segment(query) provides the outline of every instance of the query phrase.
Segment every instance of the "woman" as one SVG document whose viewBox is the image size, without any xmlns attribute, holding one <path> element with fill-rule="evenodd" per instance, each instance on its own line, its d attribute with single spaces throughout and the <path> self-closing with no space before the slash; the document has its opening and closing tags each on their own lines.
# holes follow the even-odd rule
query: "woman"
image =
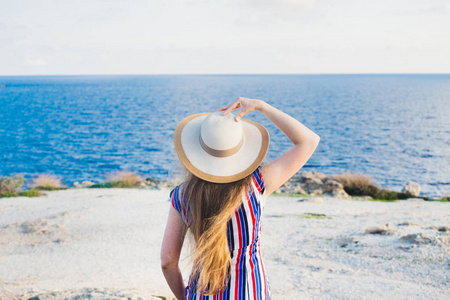
<svg viewBox="0 0 450 300">
<path fill-rule="evenodd" d="M 176 150 L 180 160 L 190 173 L 189 179 L 171 192 L 172 205 L 169 214 L 161 251 L 161 265 L 166 280 L 177 299 L 271 299 L 270 291 L 260 251 L 261 214 L 268 196 L 296 173 L 307 161 L 315 150 L 320 140 L 319 136 L 293 118 L 261 100 L 238 97 L 232 104 L 221 108 L 215 113 L 194 115 L 186 118 L 177 125 L 174 137 Z M 268 149 L 269 137 L 266 129 L 257 123 L 241 119 L 244 115 L 256 110 L 261 112 L 286 134 L 293 144 L 292 148 L 271 163 L 260 166 Z M 185 235 L 188 228 L 195 242 L 195 248 L 192 255 L 193 269 L 186 288 L 178 264 Z M 235 116 L 230 112 L 240 108 L 239 113 Z"/>
</svg>

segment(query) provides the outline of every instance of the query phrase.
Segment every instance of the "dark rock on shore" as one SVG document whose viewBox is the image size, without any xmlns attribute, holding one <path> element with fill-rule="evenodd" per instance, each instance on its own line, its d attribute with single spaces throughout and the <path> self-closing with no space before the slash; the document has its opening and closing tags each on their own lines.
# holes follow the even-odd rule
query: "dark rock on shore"
<svg viewBox="0 0 450 300">
<path fill-rule="evenodd" d="M 325 196 L 343 199 L 351 199 L 353 195 L 359 199 L 367 200 L 372 198 L 391 200 L 402 199 L 406 199 L 410 201 L 418 201 L 429 200 L 425 197 L 419 198 L 413 198 L 418 196 L 420 192 L 420 186 L 414 182 L 408 182 L 401 193 L 383 189 L 383 190 L 375 186 L 367 186 L 367 192 L 371 188 L 376 190 L 374 194 L 365 194 L 361 191 L 353 193 L 354 191 L 346 185 L 345 187 L 343 181 L 339 179 L 339 176 L 328 176 L 319 172 L 300 171 L 274 192 L 279 194 L 300 194 L 314 196 Z M 161 180 L 152 178 L 146 178 L 137 183 L 134 187 L 138 187 L 148 189 L 172 189 L 184 180 L 182 178 L 178 178 Z M 84 181 L 80 183 L 75 181 L 73 188 L 102 187 L 123 187 L 114 185 L 113 182 L 102 182 L 94 184 L 92 181 Z M 361 176 L 364 174 L 356 174 Z M 446 194 L 443 196 L 450 196 Z"/>
<path fill-rule="evenodd" d="M 301 171 L 294 175 L 291 179 L 278 189 L 275 191 L 278 193 L 301 194 L 308 194 L 312 196 L 319 196 L 324 195 L 339 198 L 347 199 L 352 198 L 345 192 L 343 184 L 339 182 L 331 177 L 327 177 L 324 173 L 315 172 Z"/>
</svg>

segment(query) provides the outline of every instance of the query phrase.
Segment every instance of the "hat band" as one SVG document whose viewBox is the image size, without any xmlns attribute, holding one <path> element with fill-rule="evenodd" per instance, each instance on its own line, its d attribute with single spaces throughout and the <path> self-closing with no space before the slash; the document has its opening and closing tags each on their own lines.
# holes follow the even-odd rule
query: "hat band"
<svg viewBox="0 0 450 300">
<path fill-rule="evenodd" d="M 234 147 L 229 149 L 223 150 L 219 150 L 211 148 L 210 147 L 206 145 L 201 136 L 200 134 L 199 137 L 200 144 L 203 150 L 209 154 L 215 157 L 227 157 L 231 156 L 235 154 L 239 151 L 242 146 L 244 141 L 243 135 L 239 143 Z"/>
</svg>

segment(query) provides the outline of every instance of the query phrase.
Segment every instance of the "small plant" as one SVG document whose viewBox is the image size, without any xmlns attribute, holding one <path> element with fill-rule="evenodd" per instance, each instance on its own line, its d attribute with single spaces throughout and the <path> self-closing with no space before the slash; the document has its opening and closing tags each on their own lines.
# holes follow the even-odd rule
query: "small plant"
<svg viewBox="0 0 450 300">
<path fill-rule="evenodd" d="M 33 183 L 32 186 L 40 190 L 55 190 L 64 189 L 60 179 L 55 176 L 51 175 L 42 174 L 37 177 L 32 179 Z"/>
<path fill-rule="evenodd" d="M 306 213 L 302 214 L 294 214 L 276 215 L 268 215 L 268 217 L 276 218 L 280 218 L 291 217 L 297 218 L 316 219 L 326 219 L 330 218 L 328 217 L 324 214 Z"/>
<path fill-rule="evenodd" d="M 111 188 L 115 187 L 116 182 L 101 182 L 97 183 L 93 185 L 89 186 L 89 188 Z"/>
<path fill-rule="evenodd" d="M 18 192 L 22 186 L 24 182 L 23 177 L 22 175 L 16 175 L 12 177 L 0 177 L 0 194 L 5 194 L 10 193 L 8 194 L 13 194 Z"/>
<path fill-rule="evenodd" d="M 118 171 L 114 174 L 112 174 L 108 176 L 111 181 L 115 182 L 114 187 L 125 188 L 130 188 L 138 186 L 139 183 L 144 181 L 145 180 L 138 175 L 134 173 L 127 171 Z"/>
<path fill-rule="evenodd" d="M 398 199 L 403 199 L 412 198 L 415 196 L 408 192 L 399 192 L 397 193 Z M 428 198 L 424 197 L 423 196 L 424 200 L 428 200 L 426 199 Z"/>
<path fill-rule="evenodd" d="M 16 193 L 12 193 L 7 191 L 3 193 L 0 193 L 0 198 L 12 197 L 16 197 L 19 195 Z"/>
<path fill-rule="evenodd" d="M 440 199 L 424 199 L 426 200 L 434 202 L 450 202 L 450 200 L 447 198 L 442 198 Z"/>
<path fill-rule="evenodd" d="M 32 189 L 20 192 L 19 191 L 22 186 L 24 182 L 23 177 L 22 175 L 15 175 L 17 176 L 9 177 L 0 177 L 0 198 L 9 197 L 19 197 L 17 196 L 34 197 L 41 196 L 42 194 L 39 190 L 35 189 Z"/>
<path fill-rule="evenodd" d="M 19 196 L 32 197 L 37 197 L 42 195 L 42 193 L 37 189 L 32 189 L 28 190 L 21 192 L 18 193 Z"/>
<path fill-rule="evenodd" d="M 324 214 L 308 213 L 303 213 L 305 214 L 297 215 L 302 218 L 313 219 L 327 219 L 328 217 Z"/>
<path fill-rule="evenodd" d="M 360 196 L 367 195 L 372 196 L 376 194 L 379 190 L 377 182 L 371 177 L 365 174 L 346 172 L 342 173 L 344 174 L 333 176 L 333 178 L 344 185 L 344 190 L 350 195 Z"/>
<path fill-rule="evenodd" d="M 397 200 L 380 199 L 375 198 L 375 199 L 374 198 L 370 199 L 367 199 L 363 201 L 367 201 L 382 202 L 397 202 Z"/>
<path fill-rule="evenodd" d="M 383 190 L 379 190 L 375 195 L 371 196 L 376 199 L 391 200 L 395 200 L 399 199 L 398 194 L 397 192 L 388 190 L 386 189 L 381 189 Z"/>
</svg>

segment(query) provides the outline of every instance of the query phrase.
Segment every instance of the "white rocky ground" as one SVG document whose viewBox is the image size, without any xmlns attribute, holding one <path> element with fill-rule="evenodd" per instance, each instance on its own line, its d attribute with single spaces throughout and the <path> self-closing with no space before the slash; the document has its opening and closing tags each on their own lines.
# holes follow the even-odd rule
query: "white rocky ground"
<svg viewBox="0 0 450 300">
<path fill-rule="evenodd" d="M 307 198 L 304 202 L 296 198 L 272 196 L 267 201 L 263 223 L 262 249 L 274 299 L 448 299 L 450 292 L 450 231 L 450 204 L 437 202 L 403 201 L 391 203 L 323 198 Z M 72 189 L 64 191 L 47 192 L 47 196 L 36 198 L 0 198 L 0 299 L 46 299 L 159 299 L 152 296 L 173 297 L 163 278 L 159 265 L 159 252 L 168 209 L 168 190 L 120 189 Z M 383 234 L 365 234 L 366 229 L 387 225 Z M 411 234 L 406 240 L 401 238 Z M 189 266 L 184 272 L 189 273 Z"/>
</svg>

